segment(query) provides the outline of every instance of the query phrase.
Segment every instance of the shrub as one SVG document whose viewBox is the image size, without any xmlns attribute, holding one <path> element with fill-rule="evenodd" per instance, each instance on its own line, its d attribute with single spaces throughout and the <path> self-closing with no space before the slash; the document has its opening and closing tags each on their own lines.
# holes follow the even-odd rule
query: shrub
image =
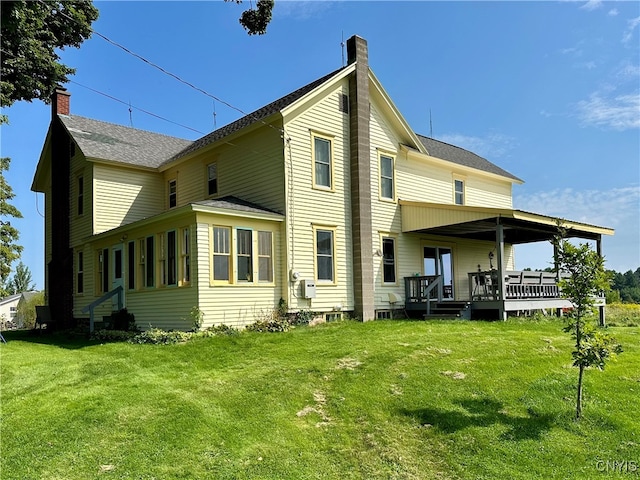
<svg viewBox="0 0 640 480">
<path fill-rule="evenodd" d="M 175 331 L 167 331 L 157 328 L 150 328 L 148 330 L 138 333 L 129 340 L 130 343 L 139 344 L 163 344 L 161 345 L 183 343 L 191 339 L 194 334 L 189 332 Z"/>
<path fill-rule="evenodd" d="M 259 332 L 284 332 L 288 331 L 293 327 L 287 315 L 281 315 L 282 309 L 281 307 L 271 310 L 262 310 L 255 316 L 259 319 L 246 327 L 246 331 Z"/>
<path fill-rule="evenodd" d="M 215 325 L 208 328 L 202 332 L 199 332 L 205 337 L 221 335 L 236 335 L 240 333 L 238 329 L 232 327 L 225 324 L 218 324 L 220 325 Z"/>
<path fill-rule="evenodd" d="M 295 325 L 308 325 L 314 317 L 316 313 L 310 310 L 300 310 L 294 314 L 292 322 Z"/>
<path fill-rule="evenodd" d="M 16 315 L 16 321 L 18 328 L 22 328 L 31 329 L 35 327 L 36 315 L 36 311 L 35 306 L 45 305 L 44 296 L 44 292 L 38 292 L 27 300 L 18 304 Z"/>
<path fill-rule="evenodd" d="M 192 321 L 192 331 L 196 332 L 199 331 L 202 326 L 204 319 L 204 312 L 197 306 L 193 306 L 189 314 Z"/>
<path fill-rule="evenodd" d="M 129 340 L 134 337 L 138 333 L 133 331 L 113 330 L 102 329 L 93 332 L 90 336 L 90 339 L 102 342 L 110 342 L 125 341 Z"/>
<path fill-rule="evenodd" d="M 113 329 L 123 331 L 137 331 L 137 328 L 135 324 L 135 318 L 133 314 L 128 312 L 126 308 L 124 308 L 119 311 L 111 315 L 112 321 Z"/>
</svg>

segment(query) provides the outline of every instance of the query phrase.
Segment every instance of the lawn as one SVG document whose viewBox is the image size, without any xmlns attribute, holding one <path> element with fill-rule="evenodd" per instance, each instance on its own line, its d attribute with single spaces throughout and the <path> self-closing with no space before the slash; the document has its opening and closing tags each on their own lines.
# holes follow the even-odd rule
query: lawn
<svg viewBox="0 0 640 480">
<path fill-rule="evenodd" d="M 176 345 L 102 344 L 57 336 L 34 336 L 26 332 L 6 332 L 7 344 L 0 345 L 1 400 L 0 475 L 1 479 L 432 479 L 565 479 L 638 478 L 640 471 L 640 327 L 609 328 L 626 350 L 604 372 L 589 370 L 585 376 L 584 419 L 574 421 L 576 369 L 571 366 L 571 342 L 557 321 L 509 322 L 428 321 L 340 322 L 274 334 L 246 333 L 202 339 Z"/>
</svg>

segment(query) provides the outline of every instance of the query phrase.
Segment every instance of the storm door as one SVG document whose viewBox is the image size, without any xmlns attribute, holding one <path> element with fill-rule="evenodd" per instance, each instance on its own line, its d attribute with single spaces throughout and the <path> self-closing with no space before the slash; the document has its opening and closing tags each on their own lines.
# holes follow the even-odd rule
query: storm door
<svg viewBox="0 0 640 480">
<path fill-rule="evenodd" d="M 124 287 L 125 289 L 124 280 L 125 277 L 124 272 L 124 249 L 122 244 L 112 247 L 112 271 L 113 273 L 111 290 L 112 290 L 118 287 L 122 287 L 122 294 L 123 308 L 124 306 Z M 112 298 L 112 306 L 114 311 L 118 311 L 118 295 L 114 295 Z"/>
</svg>

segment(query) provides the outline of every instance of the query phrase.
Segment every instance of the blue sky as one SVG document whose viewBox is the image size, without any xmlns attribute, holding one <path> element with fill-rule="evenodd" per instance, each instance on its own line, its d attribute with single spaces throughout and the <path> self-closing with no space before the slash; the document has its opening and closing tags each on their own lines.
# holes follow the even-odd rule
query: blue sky
<svg viewBox="0 0 640 480">
<path fill-rule="evenodd" d="M 602 241 L 608 268 L 623 271 L 640 267 L 640 2 L 582 2 L 298 2 L 278 0 L 266 36 L 248 36 L 237 21 L 243 7 L 221 1 L 202 2 L 95 2 L 101 14 L 93 29 L 244 112 L 251 111 L 343 65 L 341 41 L 356 33 L 368 41 L 370 66 L 413 129 L 420 134 L 430 134 L 430 111 L 434 138 L 470 149 L 526 181 L 513 189 L 515 208 L 615 228 L 617 234 Z M 78 70 L 70 83 L 71 113 L 190 139 L 198 138 L 202 134 L 142 113 L 139 108 L 204 133 L 217 128 L 238 118 L 242 114 L 186 86 L 94 35 L 78 49 L 66 49 L 61 55 L 64 62 Z M 44 285 L 43 196 L 29 191 L 50 118 L 50 106 L 38 101 L 17 103 L 5 111 L 11 123 L 2 127 L 1 154 L 13 158 L 7 178 L 17 195 L 13 202 L 25 216 L 14 224 L 20 229 L 24 261 L 29 267 L 39 288 Z M 551 261 L 551 247 L 545 243 L 516 249 L 517 267 L 545 268 Z M 93 92 L 85 86 L 121 100 L 125 105 Z"/>
</svg>

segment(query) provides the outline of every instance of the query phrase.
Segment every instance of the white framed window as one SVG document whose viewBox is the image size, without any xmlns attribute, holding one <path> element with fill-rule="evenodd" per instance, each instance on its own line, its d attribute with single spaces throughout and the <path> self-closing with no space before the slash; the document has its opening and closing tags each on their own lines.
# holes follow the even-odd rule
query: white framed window
<svg viewBox="0 0 640 480">
<path fill-rule="evenodd" d="M 258 260 L 259 264 L 258 269 L 258 281 L 263 282 L 273 282 L 273 249 L 272 232 L 268 231 L 258 231 Z"/>
<path fill-rule="evenodd" d="M 333 182 L 332 139 L 327 136 L 321 136 L 318 134 L 312 134 L 313 174 L 313 184 L 314 188 L 333 190 Z"/>
<path fill-rule="evenodd" d="M 230 282 L 230 277 L 231 265 L 230 258 L 231 254 L 230 231 L 230 227 L 225 227 L 213 226 L 213 281 L 223 281 Z"/>
<path fill-rule="evenodd" d="M 190 258 L 190 251 L 191 247 L 190 242 L 190 229 L 187 227 L 182 229 L 181 261 L 182 271 L 181 270 L 182 282 L 184 284 L 190 284 L 190 273 L 191 269 Z"/>
<path fill-rule="evenodd" d="M 98 290 L 97 294 L 103 294 L 109 292 L 109 248 L 104 248 L 106 249 L 99 250 L 97 254 L 98 262 L 98 276 L 97 280 Z"/>
<path fill-rule="evenodd" d="M 207 166 L 207 192 L 209 196 L 218 195 L 217 172 L 217 163 L 212 163 Z"/>
<path fill-rule="evenodd" d="M 379 158 L 380 184 L 380 198 L 386 200 L 395 200 L 395 159 L 393 156 L 386 154 L 380 154 Z"/>
<path fill-rule="evenodd" d="M 382 238 L 382 253 L 383 283 L 390 284 L 394 284 L 397 282 L 396 277 L 396 239 L 392 237 L 384 236 Z"/>
<path fill-rule="evenodd" d="M 314 241 L 315 253 L 316 275 L 316 281 L 320 283 L 335 283 L 335 229 L 331 228 L 316 227 L 314 230 L 315 243 Z"/>
<path fill-rule="evenodd" d="M 236 236 L 237 247 L 236 252 L 236 264 L 237 282 L 253 282 L 253 251 L 252 230 L 242 229 L 236 229 Z"/>
<path fill-rule="evenodd" d="M 465 205 L 465 184 L 464 180 L 460 179 L 454 179 L 454 203 L 457 205 Z"/>
<path fill-rule="evenodd" d="M 176 207 L 177 203 L 177 181 L 174 179 L 168 182 L 168 194 L 169 208 L 173 208 Z"/>
</svg>

